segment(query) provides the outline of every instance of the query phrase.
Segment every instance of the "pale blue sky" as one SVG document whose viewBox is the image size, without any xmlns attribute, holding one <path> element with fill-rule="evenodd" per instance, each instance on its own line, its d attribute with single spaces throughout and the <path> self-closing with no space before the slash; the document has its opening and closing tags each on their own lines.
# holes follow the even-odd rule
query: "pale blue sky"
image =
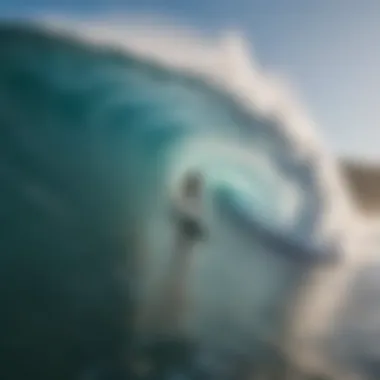
<svg viewBox="0 0 380 380">
<path fill-rule="evenodd" d="M 5 16 L 26 15 L 37 12 L 86 14 L 92 13 L 120 11 L 159 13 L 203 29 L 221 29 L 225 27 L 236 27 L 242 29 L 252 41 L 256 54 L 263 63 L 280 70 L 289 77 L 303 98 L 311 114 L 320 126 L 326 140 L 335 152 L 380 160 L 380 0 L 133 0 L 129 1 L 105 0 L 68 0 L 64 1 L 42 0 L 0 0 L 0 15 Z"/>
</svg>

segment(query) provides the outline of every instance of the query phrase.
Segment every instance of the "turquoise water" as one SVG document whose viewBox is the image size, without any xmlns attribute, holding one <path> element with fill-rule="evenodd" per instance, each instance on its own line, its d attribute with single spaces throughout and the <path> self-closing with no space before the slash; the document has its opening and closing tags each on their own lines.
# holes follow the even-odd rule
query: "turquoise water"
<svg viewBox="0 0 380 380">
<path fill-rule="evenodd" d="M 7 24 L 0 27 L 0 148 L 1 155 L 0 240 L 1 285 L 10 291 L 0 299 L 6 310 L 0 325 L 7 326 L 2 346 L 11 361 L 15 359 L 9 348 L 17 334 L 21 343 L 20 350 L 38 375 L 42 363 L 52 374 L 64 365 L 61 358 L 67 354 L 73 369 L 79 354 L 87 364 L 112 355 L 130 342 L 125 336 L 132 333 L 134 310 L 147 308 L 154 300 L 171 258 L 175 228 L 170 218 L 172 194 L 178 181 L 187 170 L 196 168 L 205 178 L 204 208 L 202 216 L 210 232 L 210 240 L 195 247 L 186 285 L 189 308 L 182 322 L 183 333 L 198 342 L 206 351 L 233 351 L 251 354 L 253 342 L 274 339 L 281 328 L 279 309 L 310 267 L 314 256 L 326 256 L 328 251 L 323 244 L 316 250 L 315 235 L 324 206 L 319 184 L 314 177 L 316 163 L 303 161 L 295 155 L 293 142 L 285 135 L 280 122 L 271 121 L 248 109 L 229 93 L 193 75 L 167 68 L 110 47 L 96 47 L 37 28 Z M 283 243 L 287 238 L 303 246 L 298 257 L 289 254 Z M 280 244 L 268 245 L 259 233 L 258 224 L 271 234 L 272 240 L 281 235 Z M 143 272 L 136 272 L 136 263 L 141 261 Z"/>
</svg>

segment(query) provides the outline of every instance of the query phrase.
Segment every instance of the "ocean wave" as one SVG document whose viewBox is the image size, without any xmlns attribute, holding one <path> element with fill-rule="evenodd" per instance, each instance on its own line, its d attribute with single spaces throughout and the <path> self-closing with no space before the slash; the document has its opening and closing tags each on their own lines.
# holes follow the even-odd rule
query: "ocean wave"
<svg viewBox="0 0 380 380">
<path fill-rule="evenodd" d="M 167 272 L 174 237 L 172 225 L 167 219 L 173 197 L 186 173 L 194 169 L 202 173 L 206 182 L 205 221 L 211 231 L 209 243 L 197 249 L 186 284 L 193 305 L 181 327 L 208 351 L 220 347 L 234 350 L 236 345 L 244 352 L 252 350 L 250 337 L 242 343 L 242 335 L 269 340 L 278 332 L 269 317 L 265 322 L 257 311 L 277 307 L 288 292 L 298 288 L 305 272 L 313 269 L 289 328 L 297 351 L 295 356 L 301 356 L 300 341 L 311 340 L 329 324 L 336 300 L 349 279 L 352 269 L 362 259 L 357 253 L 358 218 L 333 156 L 318 137 L 317 130 L 288 86 L 276 76 L 265 71 L 252 57 L 246 41 L 239 33 L 228 33 L 219 38 L 150 20 L 119 17 L 83 20 L 52 16 L 38 21 L 39 29 L 3 29 L 0 39 L 2 106 L 8 111 L 1 117 L 15 129 L 3 128 L 3 141 L 9 141 L 32 158 L 33 168 L 39 168 L 33 180 L 40 186 L 27 194 L 34 202 L 42 200 L 35 195 L 47 192 L 55 195 L 43 199 L 44 207 L 60 207 L 75 214 L 75 203 L 106 230 L 125 228 L 127 249 L 144 256 L 144 276 L 138 287 L 141 313 L 153 318 L 149 313 Z M 338 250 L 339 265 L 332 269 L 313 265 Z M 288 254 L 295 246 L 299 254 L 296 260 Z M 54 200 L 57 194 L 60 201 L 64 200 L 70 207 Z M 19 186 L 30 179 L 21 178 Z M 44 172 L 51 176 L 43 180 Z"/>
</svg>

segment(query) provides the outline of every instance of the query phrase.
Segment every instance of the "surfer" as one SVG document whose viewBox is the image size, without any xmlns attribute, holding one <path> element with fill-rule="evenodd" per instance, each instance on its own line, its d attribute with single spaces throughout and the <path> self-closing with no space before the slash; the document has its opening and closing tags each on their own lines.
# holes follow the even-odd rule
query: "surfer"
<svg viewBox="0 0 380 380">
<path fill-rule="evenodd" d="M 183 178 L 179 186 L 179 190 L 175 194 L 172 200 L 172 219 L 174 227 L 174 242 L 170 264 L 163 289 L 162 297 L 161 312 L 158 321 L 164 331 L 178 332 L 181 316 L 184 311 L 186 303 L 186 281 L 187 275 L 190 269 L 194 246 L 198 241 L 203 240 L 206 235 L 206 230 L 203 224 L 202 217 L 203 179 L 198 172 L 188 172 Z"/>
</svg>

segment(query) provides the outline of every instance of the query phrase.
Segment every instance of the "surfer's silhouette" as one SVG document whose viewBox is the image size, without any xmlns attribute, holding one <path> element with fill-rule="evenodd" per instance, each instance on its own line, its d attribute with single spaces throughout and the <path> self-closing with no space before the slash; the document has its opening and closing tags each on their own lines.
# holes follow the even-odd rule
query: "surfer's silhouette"
<svg viewBox="0 0 380 380">
<path fill-rule="evenodd" d="M 206 233 L 205 228 L 201 219 L 202 209 L 203 188 L 204 188 L 203 178 L 200 173 L 196 171 L 193 171 L 186 174 L 185 175 L 182 182 L 179 187 L 179 193 L 173 198 L 174 214 L 174 221 L 177 225 L 177 233 L 179 240 L 186 244 L 187 241 L 189 243 L 201 240 L 205 237 Z M 182 248 L 182 244 L 178 247 L 178 248 Z"/>
<path fill-rule="evenodd" d="M 178 189 L 172 199 L 172 219 L 174 231 L 174 241 L 171 262 L 168 272 L 163 290 L 163 302 L 161 306 L 161 311 L 159 319 L 161 326 L 166 326 L 163 330 L 176 332 L 181 320 L 182 313 L 186 304 L 186 281 L 187 275 L 190 269 L 193 250 L 196 243 L 205 238 L 206 234 L 206 230 L 202 218 L 202 204 L 204 183 L 201 174 L 196 171 L 192 171 L 185 174 L 179 185 Z"/>
<path fill-rule="evenodd" d="M 153 366 L 152 374 L 141 377 L 145 380 L 152 378 L 164 378 L 175 369 L 182 370 L 188 365 L 189 351 L 193 349 L 184 343 L 186 339 L 177 338 L 182 335 L 181 330 L 182 318 L 187 306 L 186 282 L 189 273 L 196 243 L 205 238 L 206 231 L 202 218 L 202 204 L 204 189 L 203 177 L 196 170 L 184 174 L 171 199 L 171 221 L 174 232 L 174 240 L 171 250 L 170 264 L 160 291 L 160 300 L 155 311 L 151 317 L 154 321 L 155 329 L 158 333 L 154 344 L 147 347 L 144 354 L 149 357 L 149 367 Z"/>
</svg>

